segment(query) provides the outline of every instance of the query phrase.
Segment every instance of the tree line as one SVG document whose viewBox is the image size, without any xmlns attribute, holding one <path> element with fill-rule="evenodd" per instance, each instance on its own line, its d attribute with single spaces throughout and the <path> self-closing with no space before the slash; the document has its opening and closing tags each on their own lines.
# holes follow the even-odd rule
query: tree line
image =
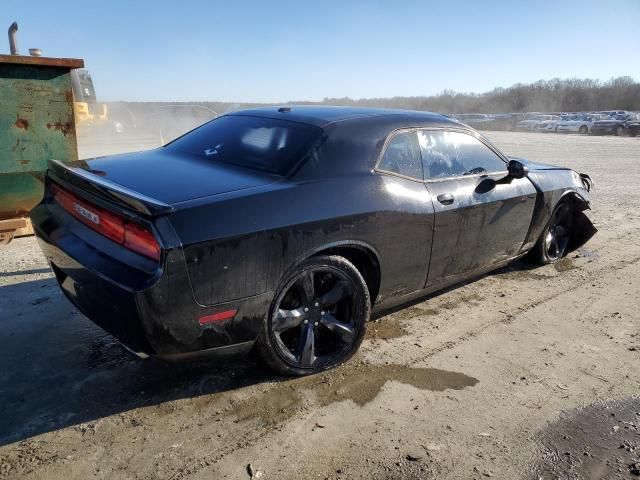
<svg viewBox="0 0 640 480">
<path fill-rule="evenodd" d="M 640 110 L 640 83 L 635 82 L 632 77 L 622 76 L 604 82 L 592 79 L 561 79 L 541 80 L 531 83 L 519 83 L 507 88 L 497 88 L 485 93 L 463 93 L 446 90 L 439 94 L 430 96 L 354 99 L 348 97 L 338 98 L 325 98 L 322 103 L 330 105 L 345 105 L 392 108 L 397 108 L 445 113 L 505 113 L 528 112 L 560 112 L 612 110 Z"/>
<path fill-rule="evenodd" d="M 348 97 L 336 98 L 325 98 L 322 102 L 292 101 L 287 104 L 316 104 L 395 108 L 436 112 L 448 114 L 459 113 L 506 113 L 529 112 L 569 112 L 611 110 L 623 110 L 640 111 L 640 85 L 631 76 L 624 76 L 605 81 L 590 79 L 561 79 L 541 80 L 531 83 L 519 83 L 507 88 L 497 88 L 485 93 L 464 93 L 446 90 L 437 95 L 429 96 L 353 99 Z M 189 115 L 188 107 L 181 110 L 164 110 L 169 102 L 110 102 L 110 109 L 115 117 L 135 116 L 141 123 L 154 118 L 155 113 L 164 111 L 171 116 Z M 171 102 L 171 104 L 185 107 L 193 105 L 221 114 L 238 109 L 264 106 L 270 104 L 192 101 L 194 102 Z M 198 115 L 198 123 L 205 121 Z"/>
</svg>

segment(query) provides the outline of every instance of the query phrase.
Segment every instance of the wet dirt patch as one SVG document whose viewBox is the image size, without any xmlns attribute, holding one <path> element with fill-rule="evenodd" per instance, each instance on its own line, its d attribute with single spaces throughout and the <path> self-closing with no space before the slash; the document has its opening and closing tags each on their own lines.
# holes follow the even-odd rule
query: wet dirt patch
<svg viewBox="0 0 640 480">
<path fill-rule="evenodd" d="M 464 296 L 458 299 L 454 300 L 448 301 L 442 304 L 441 307 L 448 310 L 452 310 L 461 305 L 466 304 L 473 305 L 477 305 L 483 298 L 478 294 L 472 294 L 470 295 Z"/>
<path fill-rule="evenodd" d="M 640 398 L 635 397 L 627 399 L 600 402 L 569 412 L 538 434 L 541 448 L 541 458 L 534 465 L 529 474 L 530 480 L 574 479 L 587 480 L 640 478 Z"/>
<path fill-rule="evenodd" d="M 397 318 L 387 318 L 389 317 L 371 322 L 367 325 L 367 330 L 365 338 L 371 340 L 376 340 L 378 339 L 387 340 L 400 337 L 407 333 Z"/>
<path fill-rule="evenodd" d="M 479 380 L 461 373 L 429 368 L 413 368 L 401 365 L 369 365 L 361 362 L 344 366 L 322 374 L 287 381 L 236 406 L 234 412 L 238 420 L 245 420 L 257 417 L 267 424 L 275 424 L 283 421 L 310 405 L 324 407 L 336 402 L 350 400 L 361 407 L 374 400 L 386 383 L 391 380 L 410 385 L 422 390 L 441 391 L 449 389 L 459 390 L 476 385 Z"/>
<path fill-rule="evenodd" d="M 556 271 L 559 272 L 563 272 L 572 270 L 578 268 L 573 262 L 571 258 L 567 257 L 565 257 L 553 264 Z"/>
<path fill-rule="evenodd" d="M 536 272 L 539 267 L 534 267 L 528 264 L 518 262 L 499 270 L 494 274 L 509 280 L 547 280 L 554 276 Z"/>
</svg>

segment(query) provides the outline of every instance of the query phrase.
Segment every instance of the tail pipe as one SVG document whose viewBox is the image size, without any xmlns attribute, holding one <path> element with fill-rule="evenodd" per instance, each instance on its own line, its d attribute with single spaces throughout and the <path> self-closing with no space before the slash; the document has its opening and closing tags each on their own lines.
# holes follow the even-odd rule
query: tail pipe
<svg viewBox="0 0 640 480">
<path fill-rule="evenodd" d="M 17 40 L 16 34 L 18 30 L 18 26 L 17 22 L 13 22 L 9 28 L 8 33 L 9 42 L 11 55 L 18 55 L 18 51 Z"/>
</svg>

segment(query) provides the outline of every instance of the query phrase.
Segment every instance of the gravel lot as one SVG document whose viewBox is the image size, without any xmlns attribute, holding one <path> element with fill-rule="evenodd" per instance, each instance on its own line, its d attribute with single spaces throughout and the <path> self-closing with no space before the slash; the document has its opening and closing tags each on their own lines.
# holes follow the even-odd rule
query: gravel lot
<svg viewBox="0 0 640 480">
<path fill-rule="evenodd" d="M 600 232 L 585 246 L 558 265 L 533 269 L 523 262 L 419 302 L 371 324 L 360 353 L 346 366 L 329 373 L 296 380 L 276 378 L 252 358 L 223 363 L 170 364 L 134 359 L 109 336 L 78 313 L 59 291 L 33 237 L 17 239 L 0 252 L 0 478 L 111 478 L 178 479 L 309 478 L 332 479 L 447 478 L 635 478 L 640 470 L 640 408 L 640 316 L 640 138 L 489 132 L 488 136 L 507 154 L 568 166 L 591 175 L 596 183 L 593 211 L 589 215 Z M 131 146 L 83 145 L 80 151 L 86 156 Z"/>
</svg>

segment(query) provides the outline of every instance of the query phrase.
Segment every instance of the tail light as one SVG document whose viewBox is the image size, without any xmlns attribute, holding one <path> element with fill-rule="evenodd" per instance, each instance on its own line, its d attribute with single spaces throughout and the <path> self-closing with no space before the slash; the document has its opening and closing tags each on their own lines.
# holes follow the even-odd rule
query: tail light
<svg viewBox="0 0 640 480">
<path fill-rule="evenodd" d="M 69 213 L 86 225 L 97 232 L 129 249 L 154 260 L 160 260 L 160 247 L 152 232 L 144 227 L 129 221 L 104 209 L 83 200 L 54 184 L 50 184 L 54 199 Z"/>
</svg>

